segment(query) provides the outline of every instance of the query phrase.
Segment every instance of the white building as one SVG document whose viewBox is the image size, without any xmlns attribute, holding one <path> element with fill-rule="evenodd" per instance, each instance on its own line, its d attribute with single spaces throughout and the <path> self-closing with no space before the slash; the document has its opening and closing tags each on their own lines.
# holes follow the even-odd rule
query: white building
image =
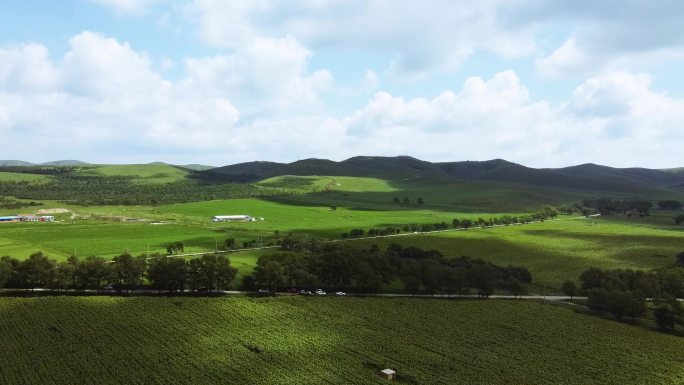
<svg viewBox="0 0 684 385">
<path fill-rule="evenodd" d="M 45 215 L 43 216 L 38 216 L 30 214 L 28 215 L 19 215 L 21 221 L 24 222 L 50 222 L 54 221 L 54 216 Z"/>
<path fill-rule="evenodd" d="M 212 222 L 232 221 L 254 221 L 256 220 L 252 217 L 248 215 L 219 215 L 212 217 Z"/>
</svg>

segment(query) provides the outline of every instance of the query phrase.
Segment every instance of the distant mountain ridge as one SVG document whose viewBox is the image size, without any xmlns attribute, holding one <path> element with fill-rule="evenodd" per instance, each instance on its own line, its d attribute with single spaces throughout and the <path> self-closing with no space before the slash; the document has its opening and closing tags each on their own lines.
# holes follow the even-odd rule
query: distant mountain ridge
<svg viewBox="0 0 684 385">
<path fill-rule="evenodd" d="M 0 167 L 18 167 L 41 166 L 63 167 L 78 166 L 94 166 L 99 165 L 76 160 L 60 160 L 41 163 L 34 163 L 18 160 L 0 160 Z M 214 166 L 199 164 L 174 165 L 163 162 L 153 162 L 147 164 L 154 165 L 170 165 L 194 171 L 202 171 L 214 168 Z"/>
<path fill-rule="evenodd" d="M 684 185 L 684 173 L 677 169 L 667 170 L 640 168 L 616 168 L 592 164 L 586 164 L 561 168 L 532 168 L 501 159 L 481 161 L 430 162 L 406 156 L 389 157 L 367 156 L 358 156 L 338 162 L 325 159 L 305 159 L 289 163 L 255 161 L 214 168 L 202 173 L 215 179 L 242 181 L 255 181 L 282 175 L 294 175 L 361 176 L 397 179 L 418 178 L 439 178 L 449 180 L 481 180 L 510 182 L 562 188 L 630 191 L 642 189 Z"/>
<path fill-rule="evenodd" d="M 564 168 L 532 168 L 501 159 L 481 161 L 430 162 L 407 156 L 386 157 L 378 156 L 357 156 L 339 162 L 326 159 L 309 158 L 287 163 L 264 161 L 247 162 L 218 167 L 214 167 L 197 164 L 177 165 L 175 167 L 190 171 L 189 177 L 217 181 L 240 182 L 253 182 L 276 176 L 287 175 L 307 176 L 311 175 L 373 177 L 391 180 L 416 180 L 429 178 L 440 180 L 475 180 L 517 183 L 554 188 L 586 190 L 631 192 L 638 193 L 659 188 L 673 188 L 684 192 L 684 168 L 659 169 L 637 168 L 617 168 L 588 163 Z M 45 166 L 96 166 L 91 164 L 75 160 L 63 160 L 36 164 L 19 160 L 0 160 L 0 167 Z M 162 164 L 161 161 L 150 164 Z"/>
<path fill-rule="evenodd" d="M 53 161 L 42 163 L 35 163 L 27 162 L 19 160 L 0 160 L 0 167 L 14 167 L 37 166 L 50 166 L 57 167 L 76 166 L 80 166 L 91 165 L 88 163 L 76 160 L 61 160 Z"/>
</svg>

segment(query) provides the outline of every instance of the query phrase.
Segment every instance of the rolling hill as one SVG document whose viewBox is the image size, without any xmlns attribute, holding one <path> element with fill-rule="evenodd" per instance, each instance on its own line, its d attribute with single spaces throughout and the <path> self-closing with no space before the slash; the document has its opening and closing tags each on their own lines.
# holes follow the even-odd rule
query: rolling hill
<svg viewBox="0 0 684 385">
<path fill-rule="evenodd" d="M 194 164 L 176 166 L 159 162 L 142 165 L 94 165 L 74 160 L 65 160 L 36 164 L 15 160 L 0 161 L 0 167 L 8 167 L 5 171 L 20 172 L 9 167 L 35 166 L 53 167 L 66 166 L 84 166 L 81 174 L 128 175 L 139 175 L 144 179 L 150 179 L 150 172 L 154 173 L 159 184 L 188 177 L 213 182 L 254 182 L 280 176 L 335 176 L 376 178 L 391 181 L 411 181 L 419 183 L 446 183 L 470 181 L 492 182 L 577 191 L 618 192 L 624 195 L 651 195 L 655 192 L 680 194 L 684 186 L 684 173 L 682 168 L 663 169 L 633 168 L 615 168 L 591 163 L 561 168 L 533 168 L 500 159 L 481 161 L 431 162 L 407 156 L 386 157 L 376 156 L 357 156 L 339 162 L 325 159 L 310 158 L 287 163 L 264 161 L 254 161 L 216 167 Z"/>
<path fill-rule="evenodd" d="M 589 164 L 554 169 L 548 168 L 536 169 L 499 159 L 484 161 L 441 162 L 435 163 L 404 156 L 391 157 L 358 156 L 339 162 L 322 159 L 308 159 L 287 163 L 263 162 L 249 162 L 215 168 L 202 173 L 215 179 L 254 181 L 285 175 L 305 176 L 311 175 L 371 177 L 394 179 L 414 179 L 427 178 L 443 180 L 473 180 L 507 182 L 568 189 L 641 193 L 654 189 L 681 185 L 684 181 L 684 173 L 656 169 L 636 168 L 618 168 Z"/>
<path fill-rule="evenodd" d="M 58 167 L 77 166 L 81 166 L 90 165 L 89 163 L 76 160 L 61 160 L 51 161 L 43 163 L 36 163 L 28 162 L 20 160 L 0 160 L 0 167 L 16 167 L 39 166 L 49 166 Z"/>
<path fill-rule="evenodd" d="M 32 163 L 19 160 L 0 160 L 0 167 L 19 167 L 30 166 L 35 165 Z"/>
</svg>

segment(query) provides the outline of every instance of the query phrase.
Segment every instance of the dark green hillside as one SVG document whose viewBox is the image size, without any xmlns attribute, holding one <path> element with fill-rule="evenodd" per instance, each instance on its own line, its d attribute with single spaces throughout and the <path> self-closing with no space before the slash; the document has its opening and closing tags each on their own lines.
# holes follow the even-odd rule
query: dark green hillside
<svg viewBox="0 0 684 385">
<path fill-rule="evenodd" d="M 684 183 L 684 174 L 660 170 L 641 168 L 614 168 L 593 164 L 585 164 L 553 170 L 565 175 L 616 180 L 620 180 L 626 183 L 644 184 L 654 186 L 665 186 L 680 183 Z"/>
<path fill-rule="evenodd" d="M 409 156 L 386 157 L 358 156 L 340 162 L 340 164 L 351 166 L 362 170 L 372 176 L 386 175 L 398 177 L 419 177 L 423 176 L 442 177 L 450 177 L 440 168 L 439 164 L 420 160 Z"/>
<path fill-rule="evenodd" d="M 271 170 L 275 169 L 283 164 L 274 162 L 262 161 L 254 161 L 250 162 L 240 163 L 221 167 L 217 167 L 197 173 L 194 176 L 199 179 L 237 181 L 249 182 L 264 179 L 269 175 Z"/>
<path fill-rule="evenodd" d="M 269 162 L 251 162 L 216 168 L 204 172 L 199 175 L 220 180 L 258 181 L 276 176 L 292 175 L 303 176 L 314 175 L 372 177 L 398 181 L 415 179 L 420 180 L 443 181 L 472 180 L 515 183 L 552 188 L 641 195 L 654 195 L 658 188 L 678 185 L 684 183 L 684 173 L 679 173 L 641 168 L 620 169 L 590 164 L 557 169 L 535 169 L 499 159 L 483 161 L 443 162 L 433 163 L 406 156 L 388 157 L 358 156 L 339 162 L 322 159 L 307 159 L 285 164 Z"/>
<path fill-rule="evenodd" d="M 478 177 L 494 170 L 510 167 L 519 165 L 501 159 L 494 159 L 496 160 L 482 161 L 474 161 L 448 162 L 438 163 L 439 167 L 452 177 L 462 179 L 469 179 Z"/>
</svg>

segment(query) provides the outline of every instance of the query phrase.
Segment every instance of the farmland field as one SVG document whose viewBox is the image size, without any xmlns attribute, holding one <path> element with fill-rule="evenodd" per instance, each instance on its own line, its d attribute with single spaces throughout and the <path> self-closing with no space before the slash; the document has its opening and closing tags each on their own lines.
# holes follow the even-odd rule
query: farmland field
<svg viewBox="0 0 684 385">
<path fill-rule="evenodd" d="M 163 206 L 154 209 L 143 207 L 99 207 L 80 209 L 111 215 L 120 214 L 170 220 L 168 224 L 154 225 L 146 222 L 134 223 L 111 222 L 94 220 L 52 223 L 3 224 L 0 228 L 0 254 L 24 258 L 33 252 L 43 251 L 52 257 L 62 259 L 74 254 L 82 256 L 95 255 L 110 257 L 127 251 L 137 255 L 148 251 L 164 253 L 167 243 L 184 241 L 186 253 L 212 251 L 227 238 L 236 238 L 238 242 L 259 239 L 261 245 L 267 245 L 290 234 L 299 237 L 334 239 L 352 228 L 372 228 L 392 224 L 450 222 L 454 217 L 467 218 L 497 216 L 502 214 L 450 213 L 423 209 L 397 211 L 340 209 L 332 211 L 326 206 L 290 205 L 274 201 L 255 199 L 235 199 Z M 594 218 L 588 220 L 562 216 L 557 220 L 525 225 L 430 234 L 410 234 L 398 237 L 353 241 L 361 244 L 386 246 L 390 243 L 440 250 L 448 257 L 468 256 L 480 258 L 502 265 L 525 266 L 533 273 L 533 284 L 556 292 L 563 280 L 576 278 L 588 267 L 650 269 L 666 266 L 672 263 L 676 254 L 684 249 L 684 229 L 674 226 L 658 215 L 648 219 Z M 266 217 L 264 221 L 245 223 L 213 223 L 207 218 L 217 214 L 245 213 Z M 270 251 L 231 254 L 231 259 L 243 261 L 238 265 L 241 274 L 249 274 L 257 256 Z"/>
<path fill-rule="evenodd" d="M 185 298 L 56 297 L 48 298 L 0 298 L 0 345 L 0 381 L 4 384 L 157 384 L 180 383 L 207 384 L 363 384 L 382 383 L 377 370 L 387 367 L 396 369 L 403 384 L 650 384 L 681 384 L 684 380 L 684 341 L 680 338 L 576 313 L 565 307 L 526 301 L 447 301 L 437 300 L 285 297 L 271 298 Z"/>
<path fill-rule="evenodd" d="M 524 266 L 531 270 L 534 284 L 557 289 L 565 279 L 577 279 L 580 274 L 589 267 L 613 269 L 652 269 L 671 265 L 676 254 L 684 250 L 684 231 L 681 227 L 656 225 L 646 220 L 634 219 L 626 220 L 599 217 L 588 219 L 563 219 L 519 226 L 512 226 L 493 229 L 472 229 L 465 231 L 440 233 L 382 239 L 365 240 L 359 241 L 368 244 L 386 245 L 393 242 L 427 249 L 432 248 L 442 251 L 446 256 L 459 256 L 464 255 L 481 258 L 497 264 Z"/>
</svg>

